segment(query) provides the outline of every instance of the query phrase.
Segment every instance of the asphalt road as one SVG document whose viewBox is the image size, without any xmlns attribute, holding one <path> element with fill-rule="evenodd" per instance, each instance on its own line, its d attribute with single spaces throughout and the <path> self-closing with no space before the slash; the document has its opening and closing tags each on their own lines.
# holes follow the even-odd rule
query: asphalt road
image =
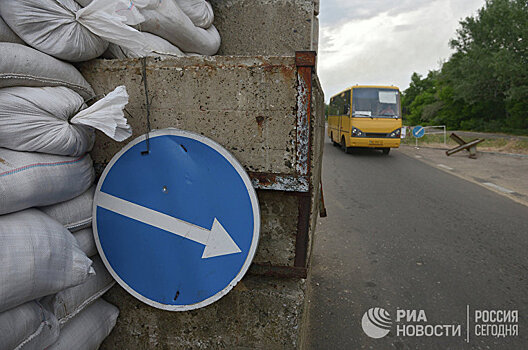
<svg viewBox="0 0 528 350">
<path fill-rule="evenodd" d="M 328 217 L 319 220 L 308 283 L 309 304 L 306 349 L 528 349 L 528 208 L 496 193 L 432 167 L 395 150 L 388 156 L 383 156 L 380 151 L 364 151 L 346 155 L 326 139 L 323 169 L 323 185 Z M 377 339 L 371 338 L 361 329 L 364 312 L 375 307 L 386 309 L 393 323 L 387 336 Z M 486 320 L 485 311 L 477 321 L 476 310 L 519 312 L 518 321 L 506 323 Z M 401 334 L 401 329 L 419 332 L 419 328 L 432 330 L 435 325 L 448 325 L 448 328 L 434 328 L 437 335 L 416 337 Z M 513 330 L 517 325 L 519 335 L 506 337 L 476 336 L 485 329 L 491 333 L 506 329 Z M 417 316 L 422 309 L 426 318 L 397 318 L 398 310 L 416 310 Z M 455 331 L 460 325 L 460 336 L 445 336 L 449 332 Z M 469 329 L 467 317 L 469 304 Z"/>
</svg>

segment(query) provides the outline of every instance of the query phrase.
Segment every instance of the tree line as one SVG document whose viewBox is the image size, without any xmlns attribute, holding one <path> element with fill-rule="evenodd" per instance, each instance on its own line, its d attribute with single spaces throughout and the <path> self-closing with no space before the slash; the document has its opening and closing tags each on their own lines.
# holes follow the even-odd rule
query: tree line
<svg viewBox="0 0 528 350">
<path fill-rule="evenodd" d="M 455 37 L 449 43 L 455 53 L 437 70 L 431 71 L 425 76 L 416 73 L 412 74 L 410 87 L 403 92 L 402 105 L 405 124 L 411 125 L 423 124 L 434 125 L 445 125 L 452 129 L 519 133 L 528 134 L 528 0 L 487 0 L 484 6 L 472 17 L 468 17 L 461 21 Z"/>
</svg>

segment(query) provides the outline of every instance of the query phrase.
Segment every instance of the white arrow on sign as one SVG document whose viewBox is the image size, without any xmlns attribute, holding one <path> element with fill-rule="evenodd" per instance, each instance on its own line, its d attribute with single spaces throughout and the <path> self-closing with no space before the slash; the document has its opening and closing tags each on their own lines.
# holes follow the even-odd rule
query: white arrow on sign
<svg viewBox="0 0 528 350">
<path fill-rule="evenodd" d="M 99 192 L 97 196 L 97 205 L 103 208 L 144 223 L 169 232 L 206 246 L 205 247 L 202 258 L 208 258 L 238 253 L 241 253 L 240 249 L 220 223 L 215 217 L 211 230 L 206 229 L 173 217 L 102 192 Z"/>
</svg>

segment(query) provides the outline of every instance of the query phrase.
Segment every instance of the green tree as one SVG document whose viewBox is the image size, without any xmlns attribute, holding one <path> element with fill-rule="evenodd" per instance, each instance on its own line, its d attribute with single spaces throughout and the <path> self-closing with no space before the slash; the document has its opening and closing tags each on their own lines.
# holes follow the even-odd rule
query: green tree
<svg viewBox="0 0 528 350">
<path fill-rule="evenodd" d="M 468 105 L 465 123 L 472 128 L 486 128 L 515 129 L 528 128 L 527 102 L 528 94 L 528 2 L 524 0 L 488 0 L 475 17 L 469 17 L 462 21 L 456 37 L 450 44 L 456 51 L 449 61 L 445 63 L 442 69 L 442 75 L 445 82 L 453 87 L 456 97 Z"/>
<path fill-rule="evenodd" d="M 402 102 L 402 106 L 404 117 L 406 124 L 413 125 L 421 123 L 428 118 L 424 118 L 424 109 L 427 110 L 427 106 L 437 103 L 436 94 L 436 90 L 438 71 L 430 71 L 424 79 L 419 73 L 413 73 L 409 88 L 404 91 Z"/>
<path fill-rule="evenodd" d="M 458 128 L 482 130 L 523 130 L 528 133 L 528 0 L 487 0 L 485 6 L 479 10 L 476 16 L 467 18 L 461 21 L 455 37 L 450 43 L 455 52 L 443 65 L 440 72 L 435 72 L 422 79 L 417 73 L 412 74 L 410 87 L 405 91 L 403 103 L 405 114 L 412 122 L 443 123 L 452 128 Z"/>
</svg>

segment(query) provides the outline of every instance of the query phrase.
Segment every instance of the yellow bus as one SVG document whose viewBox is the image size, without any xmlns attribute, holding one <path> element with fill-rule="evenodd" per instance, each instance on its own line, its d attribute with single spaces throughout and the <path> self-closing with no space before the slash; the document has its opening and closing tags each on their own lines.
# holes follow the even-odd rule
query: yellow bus
<svg viewBox="0 0 528 350">
<path fill-rule="evenodd" d="M 391 148 L 398 148 L 400 144 L 402 122 L 401 113 L 401 97 L 399 89 L 393 86 L 363 86 L 357 85 L 339 93 L 331 98 L 328 110 L 328 135 L 335 146 L 340 146 L 347 154 L 354 148 L 372 148 L 382 150 L 384 154 L 388 154 Z"/>
</svg>

